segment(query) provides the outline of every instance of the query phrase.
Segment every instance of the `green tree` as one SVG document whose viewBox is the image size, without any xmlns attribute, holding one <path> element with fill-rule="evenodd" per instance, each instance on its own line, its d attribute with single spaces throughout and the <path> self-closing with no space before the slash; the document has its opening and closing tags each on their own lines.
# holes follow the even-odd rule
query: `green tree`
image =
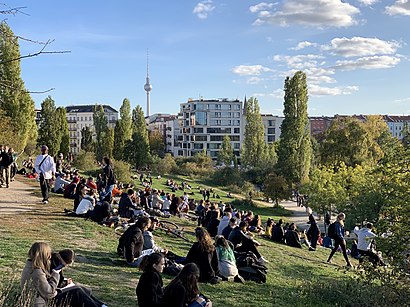
<svg viewBox="0 0 410 307">
<path fill-rule="evenodd" d="M 113 156 L 114 146 L 114 129 L 110 127 L 108 127 L 106 133 L 106 137 L 105 150 L 105 155 L 109 157 L 111 157 Z"/>
<path fill-rule="evenodd" d="M 158 168 L 161 174 L 171 174 L 177 169 L 177 165 L 174 158 L 173 158 L 171 154 L 167 153 L 166 153 L 164 157 L 159 163 L 159 164 Z"/>
<path fill-rule="evenodd" d="M 264 128 L 260 111 L 258 100 L 252 97 L 246 102 L 246 122 L 245 127 L 243 148 L 242 157 L 242 161 L 243 165 L 249 168 L 258 167 L 262 163 L 265 150 L 264 132 Z"/>
<path fill-rule="evenodd" d="M 163 158 L 165 154 L 165 143 L 164 138 L 160 131 L 156 129 L 157 130 L 150 131 L 149 135 L 149 139 L 150 151 L 151 155 L 156 155 L 161 158 Z"/>
<path fill-rule="evenodd" d="M 96 135 L 95 148 L 95 154 L 98 161 L 102 160 L 104 156 L 108 154 L 106 145 L 107 139 L 108 124 L 108 120 L 105 115 L 104 111 L 104 107 L 101 105 L 95 105 L 94 110 L 93 118 L 95 131 Z"/>
<path fill-rule="evenodd" d="M 56 110 L 56 115 L 57 129 L 60 135 L 59 136 L 60 141 L 59 144 L 59 148 L 58 152 L 64 153 L 65 157 L 69 152 L 70 149 L 69 145 L 70 139 L 69 135 L 68 124 L 66 114 L 66 109 L 63 107 L 58 107 Z"/>
<path fill-rule="evenodd" d="M 223 139 L 222 145 L 220 150 L 218 153 L 218 162 L 222 163 L 226 166 L 230 166 L 232 161 L 233 161 L 234 157 L 233 146 L 232 148 L 230 137 L 227 135 L 225 135 Z"/>
<path fill-rule="evenodd" d="M 41 103 L 41 117 L 38 136 L 37 143 L 39 146 L 44 145 L 48 145 L 50 155 L 57 155 L 60 148 L 61 138 L 60 124 L 58 121 L 56 108 L 54 100 L 49 96 Z"/>
<path fill-rule="evenodd" d="M 138 169 L 147 166 L 150 160 L 150 152 L 149 141 L 144 114 L 141 106 L 137 105 L 133 110 L 132 115 L 132 130 L 133 132 L 132 139 L 126 143 L 125 150 L 125 158 Z"/>
<path fill-rule="evenodd" d="M 270 173 L 265 180 L 263 192 L 267 198 L 272 198 L 274 202 L 274 206 L 277 207 L 279 206 L 279 202 L 290 197 L 290 190 L 285 178 L 274 173 Z"/>
<path fill-rule="evenodd" d="M 90 128 L 91 127 L 86 126 L 81 129 L 81 149 L 86 152 L 94 152 L 93 147 L 92 132 Z"/>
<path fill-rule="evenodd" d="M 312 155 L 310 136 L 309 122 L 307 110 L 308 96 L 306 77 L 305 73 L 298 71 L 292 78 L 288 77 L 285 79 L 284 92 L 285 90 L 284 103 L 284 119 L 281 128 L 281 136 L 278 151 L 278 161 L 277 166 L 278 174 L 283 176 L 289 183 L 300 183 L 308 180 Z"/>
<path fill-rule="evenodd" d="M 2 113 L 3 120 L 11 122 L 7 129 L 0 131 L 0 139 L 5 138 L 9 135 L 13 135 L 13 140 L 8 144 L 18 150 L 23 149 L 28 141 L 28 137 L 32 135 L 32 130 L 36 130 L 34 103 L 25 87 L 23 80 L 21 79 L 20 56 L 20 52 L 18 40 L 6 22 L 2 21 L 0 24 L 0 109 Z"/>
<path fill-rule="evenodd" d="M 132 125 L 131 110 L 130 101 L 126 98 L 125 98 L 120 109 L 120 119 L 116 123 L 114 134 L 114 149 L 115 147 L 114 155 L 115 159 L 120 160 L 124 160 L 125 156 L 124 155 L 124 148 L 127 141 L 131 140 L 132 136 Z"/>
</svg>

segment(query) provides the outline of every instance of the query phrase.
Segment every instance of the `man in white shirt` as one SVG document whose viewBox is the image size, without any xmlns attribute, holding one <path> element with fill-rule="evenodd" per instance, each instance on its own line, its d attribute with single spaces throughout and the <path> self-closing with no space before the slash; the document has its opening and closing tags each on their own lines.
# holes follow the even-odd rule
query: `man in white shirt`
<svg viewBox="0 0 410 307">
<path fill-rule="evenodd" d="M 48 148 L 45 144 L 41 148 L 41 155 L 37 156 L 35 163 L 35 169 L 39 176 L 41 190 L 43 199 L 42 202 L 47 205 L 48 201 L 50 188 L 50 181 L 55 179 L 55 175 L 56 169 L 54 161 L 52 157 L 48 153 Z"/>
<path fill-rule="evenodd" d="M 77 216 L 81 216 L 86 217 L 94 210 L 95 205 L 95 201 L 94 194 L 95 194 L 94 190 L 90 190 L 88 195 L 87 195 L 82 199 L 77 208 L 75 213 L 76 213 Z"/>
<path fill-rule="evenodd" d="M 365 255 L 369 257 L 376 266 L 379 263 L 384 266 L 385 264 L 376 251 L 373 251 L 371 246 L 373 238 L 377 235 L 370 230 L 374 227 L 371 223 L 367 223 L 366 227 L 360 229 L 356 226 L 354 230 L 354 231 L 358 238 L 358 243 L 357 245 L 358 251 L 361 255 Z"/>
<path fill-rule="evenodd" d="M 62 174 L 60 174 L 56 179 L 54 183 L 54 186 L 53 191 L 56 193 L 63 194 L 64 192 L 64 187 L 71 183 L 69 182 L 71 181 L 65 180 L 66 176 Z"/>
</svg>

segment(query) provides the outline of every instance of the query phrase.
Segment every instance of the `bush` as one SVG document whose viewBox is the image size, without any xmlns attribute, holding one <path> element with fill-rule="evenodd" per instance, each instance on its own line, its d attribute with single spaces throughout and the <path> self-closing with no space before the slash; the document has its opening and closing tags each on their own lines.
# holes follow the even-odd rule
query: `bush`
<svg viewBox="0 0 410 307">
<path fill-rule="evenodd" d="M 118 161 L 114 160 L 113 163 L 114 172 L 116 177 L 118 181 L 125 183 L 129 183 L 131 180 L 132 173 L 131 170 L 131 166 L 129 163 L 119 160 Z"/>
<path fill-rule="evenodd" d="M 81 151 L 75 158 L 73 162 L 73 166 L 78 169 L 82 171 L 87 173 L 91 172 L 95 172 L 99 167 L 97 163 L 96 158 L 94 153 L 90 152 Z"/>
<path fill-rule="evenodd" d="M 218 185 L 228 186 L 231 185 L 236 185 L 241 183 L 242 181 L 239 170 L 235 168 L 228 167 L 225 167 L 218 169 L 214 172 L 213 177 L 213 182 Z M 239 191 L 235 191 L 235 193 L 240 193 L 240 189 Z"/>
</svg>

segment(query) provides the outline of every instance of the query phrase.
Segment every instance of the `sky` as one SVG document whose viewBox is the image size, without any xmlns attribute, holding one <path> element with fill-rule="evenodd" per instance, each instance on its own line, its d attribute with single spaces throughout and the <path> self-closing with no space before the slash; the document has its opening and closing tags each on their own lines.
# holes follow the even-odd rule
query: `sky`
<svg viewBox="0 0 410 307">
<path fill-rule="evenodd" d="M 178 113 L 180 104 L 191 98 L 213 99 L 218 98 L 241 99 L 254 97 L 258 99 L 262 112 L 281 116 L 283 109 L 283 87 L 285 78 L 300 70 L 307 74 L 309 94 L 308 111 L 310 116 L 331 116 L 335 114 L 410 114 L 410 0 L 293 0 L 271 1 L 225 0 L 152 0 L 148 1 L 130 0 L 115 1 L 91 0 L 54 1 L 50 0 L 0 0 L 0 10 L 9 7 L 23 7 L 18 14 L 3 16 L 16 35 L 36 41 L 44 42 L 54 40 L 44 51 L 71 51 L 63 54 L 44 54 L 21 61 L 22 77 L 28 90 L 37 92 L 55 88 L 46 94 L 31 94 L 38 108 L 49 94 L 59 106 L 78 104 L 109 104 L 118 110 L 124 98 L 128 98 L 133 108 L 138 104 L 146 109 L 146 94 L 144 90 L 148 49 L 150 80 L 153 88 L 151 94 L 151 113 Z M 20 41 L 22 55 L 38 52 L 43 46 L 25 41 Z"/>
</svg>

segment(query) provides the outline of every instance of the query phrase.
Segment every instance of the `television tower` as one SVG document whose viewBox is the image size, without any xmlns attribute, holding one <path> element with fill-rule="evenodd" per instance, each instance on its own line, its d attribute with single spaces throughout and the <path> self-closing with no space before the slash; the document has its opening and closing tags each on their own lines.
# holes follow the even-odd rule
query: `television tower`
<svg viewBox="0 0 410 307">
<path fill-rule="evenodd" d="M 147 51 L 147 71 L 146 82 L 144 86 L 144 90 L 146 91 L 147 95 L 147 103 L 146 112 L 146 116 L 149 117 L 150 113 L 150 92 L 152 89 L 152 85 L 150 84 L 149 75 L 149 61 L 148 48 Z"/>
</svg>

